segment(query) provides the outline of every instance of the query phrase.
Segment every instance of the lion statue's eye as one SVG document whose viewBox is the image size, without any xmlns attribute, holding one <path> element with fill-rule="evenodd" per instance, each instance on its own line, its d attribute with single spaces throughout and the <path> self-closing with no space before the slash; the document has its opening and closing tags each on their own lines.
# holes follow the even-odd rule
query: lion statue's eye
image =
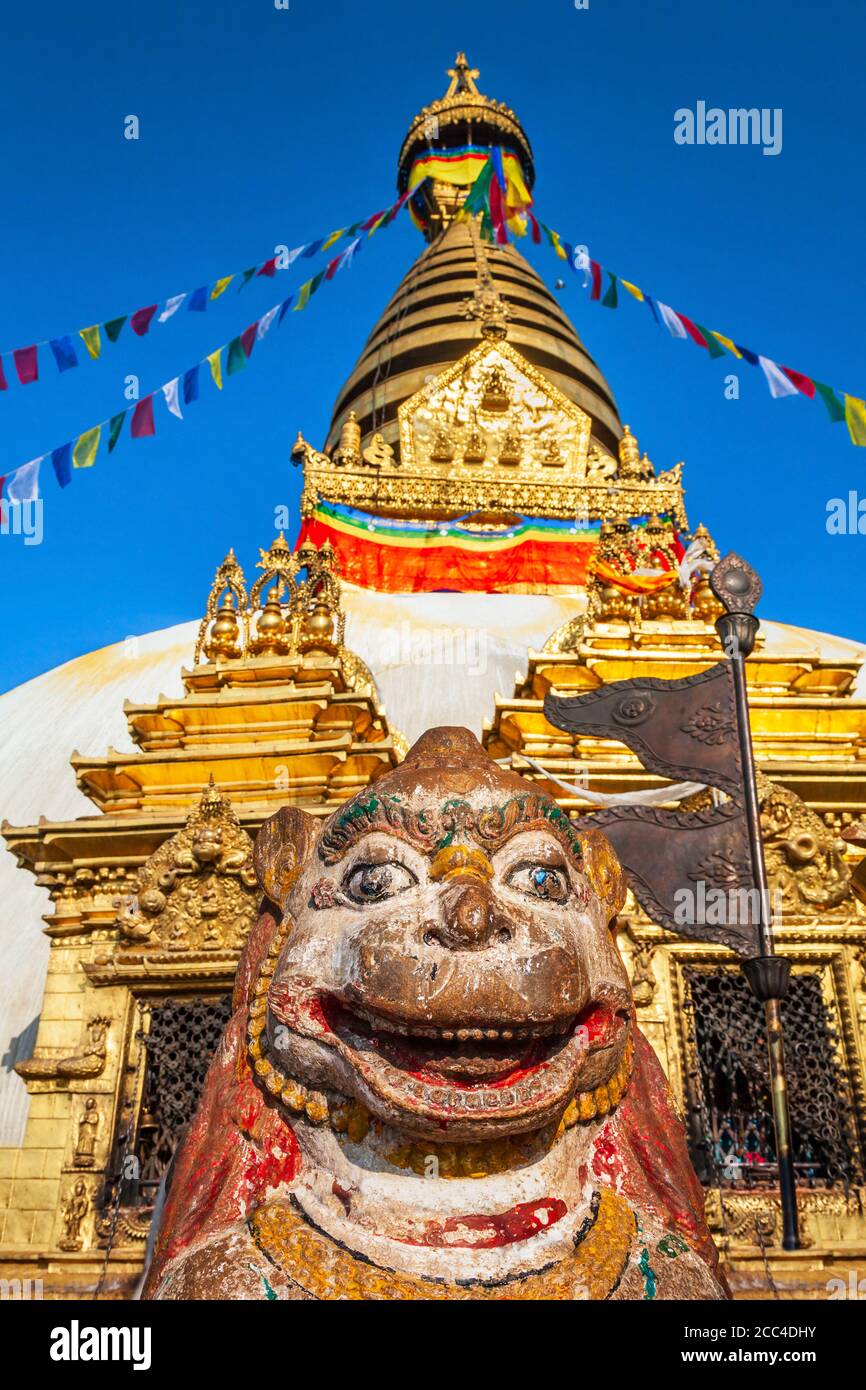
<svg viewBox="0 0 866 1390">
<path fill-rule="evenodd" d="M 507 881 L 509 886 L 527 895 L 556 902 L 564 902 L 568 895 L 568 881 L 564 870 L 541 864 L 521 865 L 511 872 Z"/>
<path fill-rule="evenodd" d="M 356 902 L 365 903 L 379 902 L 401 892 L 417 883 L 415 876 L 402 864 L 395 862 L 390 863 L 364 864 L 356 866 L 349 874 L 344 883 L 345 892 Z"/>
</svg>

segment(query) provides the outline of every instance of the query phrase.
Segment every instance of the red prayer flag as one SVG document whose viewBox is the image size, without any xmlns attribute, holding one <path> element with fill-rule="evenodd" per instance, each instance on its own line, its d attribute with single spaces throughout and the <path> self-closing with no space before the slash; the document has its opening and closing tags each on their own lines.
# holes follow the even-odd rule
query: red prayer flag
<svg viewBox="0 0 866 1390">
<path fill-rule="evenodd" d="M 241 344 L 247 360 L 251 355 L 256 338 L 258 327 L 258 320 L 247 328 L 240 336 Z"/>
<path fill-rule="evenodd" d="M 505 226 L 505 217 L 502 193 L 498 178 L 494 176 L 490 181 L 489 192 L 490 215 L 495 229 L 497 243 L 501 245 L 509 243 Z"/>
<path fill-rule="evenodd" d="M 694 342 L 698 345 L 708 349 L 708 344 L 706 339 L 694 323 L 679 311 L 676 311 L 677 316 Z"/>
<path fill-rule="evenodd" d="M 22 385 L 29 384 L 38 380 L 38 349 L 36 345 L 13 351 L 13 356 L 19 380 Z"/>
<path fill-rule="evenodd" d="M 153 406 L 153 398 L 152 393 L 139 401 L 134 410 L 131 423 L 131 434 L 133 438 L 151 436 L 155 434 L 155 430 Z"/>
<path fill-rule="evenodd" d="M 590 297 L 591 300 L 600 300 L 601 291 L 602 269 L 598 262 L 591 260 L 590 265 L 592 280 L 592 285 Z"/>
<path fill-rule="evenodd" d="M 142 336 L 147 333 L 151 322 L 158 306 L 154 303 L 133 313 L 130 319 L 130 323 L 133 330 L 138 336 Z"/>
<path fill-rule="evenodd" d="M 325 274 L 325 280 L 332 280 L 338 269 L 340 262 L 342 259 L 342 252 L 332 260 L 328 265 Z"/>
<path fill-rule="evenodd" d="M 799 391 L 812 400 L 815 395 L 815 384 L 813 380 L 807 376 L 795 370 L 782 366 L 782 370 Z"/>
<path fill-rule="evenodd" d="M 0 357 L 0 390 L 8 390 L 8 385 L 3 368 L 2 357 Z"/>
<path fill-rule="evenodd" d="M 259 276 L 273 277 L 276 272 L 276 256 L 268 260 L 258 269 L 257 274 Z"/>
<path fill-rule="evenodd" d="M 541 244 L 541 233 L 539 225 L 536 218 L 530 209 L 526 209 L 530 221 L 531 229 L 531 238 L 534 244 Z"/>
<path fill-rule="evenodd" d="M 367 231 L 384 215 L 384 211 L 379 211 L 361 224 L 361 231 Z"/>
</svg>

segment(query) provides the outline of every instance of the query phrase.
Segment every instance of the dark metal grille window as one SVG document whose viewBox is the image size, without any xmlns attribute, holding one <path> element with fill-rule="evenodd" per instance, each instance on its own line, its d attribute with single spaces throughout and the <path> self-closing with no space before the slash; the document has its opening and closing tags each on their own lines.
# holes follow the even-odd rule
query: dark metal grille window
<svg viewBox="0 0 866 1390">
<path fill-rule="evenodd" d="M 143 1038 L 146 1060 L 144 1087 L 134 1150 L 139 1176 L 139 1202 L 149 1204 L 197 1108 L 207 1071 L 224 1028 L 231 1014 L 231 994 L 212 998 L 171 999 L 153 1006 L 149 1030 Z"/>
<path fill-rule="evenodd" d="M 739 970 L 686 968 L 684 972 L 692 1059 L 690 1145 L 696 1170 L 704 1183 L 734 1188 L 774 1186 L 778 1179 L 763 1010 Z M 824 1003 L 818 974 L 793 974 L 788 995 L 782 1006 L 794 1161 L 798 1182 L 812 1187 L 859 1181 L 861 1166 L 854 1138 L 854 1117 L 850 1088 L 839 1058 L 840 1044 L 829 1007 Z"/>
</svg>

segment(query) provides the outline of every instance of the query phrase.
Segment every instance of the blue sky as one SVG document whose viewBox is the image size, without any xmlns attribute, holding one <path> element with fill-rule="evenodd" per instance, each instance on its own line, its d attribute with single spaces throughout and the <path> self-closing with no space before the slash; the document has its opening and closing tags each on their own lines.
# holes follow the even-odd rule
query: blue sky
<svg viewBox="0 0 866 1390">
<path fill-rule="evenodd" d="M 578 12 L 572 0 L 441 0 L 424 8 L 388 0 L 294 0 L 281 12 L 268 0 L 195 0 L 77 6 L 45 0 L 38 6 L 5 7 L 0 55 L 0 351 L 69 332 L 207 282 L 388 204 L 401 140 L 416 109 L 443 92 L 458 47 L 481 69 L 480 89 L 516 108 L 535 147 L 537 213 L 597 259 L 704 324 L 854 395 L 866 396 L 862 67 L 866 14 L 860 0 L 768 0 L 696 6 L 692 1 L 595 0 Z M 206 387 L 181 424 L 158 404 L 156 438 L 123 442 L 61 493 L 46 466 L 43 543 L 0 535 L 7 636 L 0 657 L 0 690 L 107 642 L 201 615 L 214 568 L 231 544 L 248 570 L 272 537 L 275 506 L 296 506 L 301 480 L 288 461 L 296 431 L 321 444 L 336 394 L 385 301 L 422 245 L 406 217 L 372 239 L 354 267 L 257 347 L 249 367 L 220 394 Z M 621 412 L 660 469 L 684 458 L 690 522 L 705 521 L 723 549 L 737 548 L 759 568 L 765 580 L 764 616 L 864 639 L 862 537 L 826 534 L 827 500 L 854 490 L 866 498 L 866 457 L 816 401 L 771 399 L 758 368 L 740 367 L 740 400 L 726 400 L 722 382 L 732 365 L 669 337 L 631 300 L 612 313 L 590 302 L 571 276 L 561 300 L 613 387 Z M 183 314 L 139 342 L 127 329 L 101 360 L 60 376 L 44 357 L 40 384 L 0 395 L 0 473 L 41 454 L 123 407 L 124 378 L 134 372 L 145 394 L 233 336 L 301 278 L 292 271 L 224 298 L 205 315 Z M 675 110 L 698 102 L 783 109 L 783 149 L 775 158 L 754 147 L 678 146 L 673 139 Z M 546 248 L 527 252 L 551 286 L 561 270 Z M 140 120 L 140 140 L 123 139 L 124 117 Z"/>
</svg>

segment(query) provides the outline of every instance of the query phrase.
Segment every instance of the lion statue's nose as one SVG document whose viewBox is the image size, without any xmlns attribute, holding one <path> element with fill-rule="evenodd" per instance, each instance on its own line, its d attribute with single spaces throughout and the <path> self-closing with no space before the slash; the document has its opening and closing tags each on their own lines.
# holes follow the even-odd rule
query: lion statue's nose
<svg viewBox="0 0 866 1390">
<path fill-rule="evenodd" d="M 487 885 L 473 880 L 457 879 L 443 898 L 441 920 L 427 929 L 426 937 L 439 943 L 450 950 L 481 950 L 497 940 L 503 940 L 508 929 L 500 918 Z"/>
</svg>

